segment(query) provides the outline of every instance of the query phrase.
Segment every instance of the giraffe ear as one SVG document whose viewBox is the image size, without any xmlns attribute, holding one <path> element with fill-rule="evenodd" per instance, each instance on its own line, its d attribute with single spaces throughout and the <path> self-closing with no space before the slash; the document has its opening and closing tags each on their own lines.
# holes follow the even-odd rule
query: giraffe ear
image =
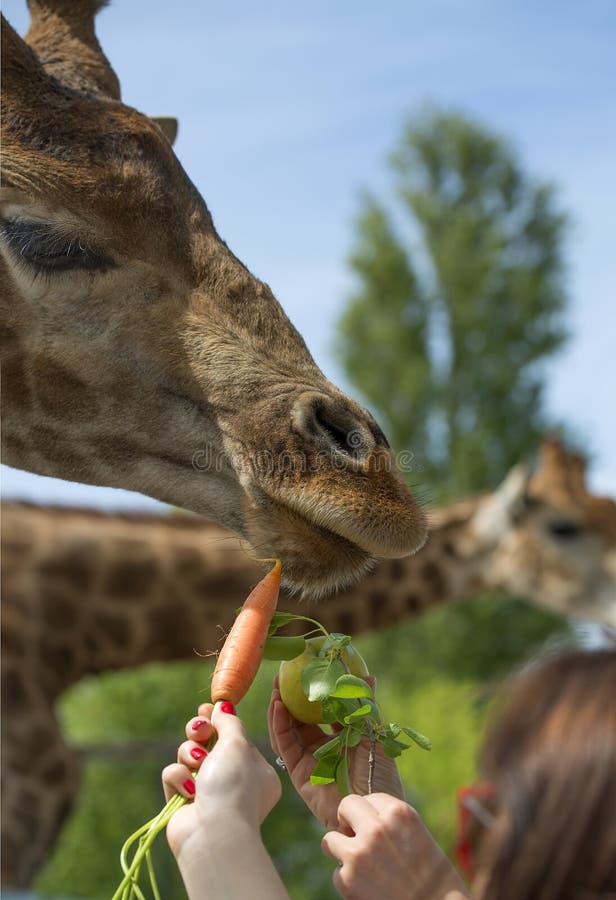
<svg viewBox="0 0 616 900">
<path fill-rule="evenodd" d="M 502 535 L 510 526 L 521 507 L 529 476 L 529 466 L 524 463 L 519 463 L 510 470 L 504 480 L 496 490 L 486 498 L 479 508 L 473 520 L 476 532 L 492 542 L 499 540 Z"/>
<path fill-rule="evenodd" d="M 157 124 L 171 145 L 173 145 L 176 139 L 178 131 L 178 119 L 174 117 L 161 116 L 163 117 L 151 117 L 153 122 Z"/>
</svg>

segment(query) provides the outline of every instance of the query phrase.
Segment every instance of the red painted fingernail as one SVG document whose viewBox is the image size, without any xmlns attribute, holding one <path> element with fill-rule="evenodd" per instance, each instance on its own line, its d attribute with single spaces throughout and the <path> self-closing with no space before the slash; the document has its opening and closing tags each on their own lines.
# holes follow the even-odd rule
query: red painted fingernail
<svg viewBox="0 0 616 900">
<path fill-rule="evenodd" d="M 201 748 L 196 747 L 190 750 L 190 754 L 195 760 L 199 760 L 207 756 L 207 751 Z"/>
<path fill-rule="evenodd" d="M 193 779 L 189 778 L 184 781 L 182 785 L 186 792 L 192 796 L 195 794 L 195 784 Z"/>
<path fill-rule="evenodd" d="M 235 707 L 231 702 L 227 701 L 223 701 L 220 706 L 220 711 L 229 714 L 236 715 Z"/>
<path fill-rule="evenodd" d="M 205 725 L 205 720 L 200 719 L 196 719 L 192 724 L 191 726 L 192 730 L 197 731 L 204 723 Z"/>
</svg>

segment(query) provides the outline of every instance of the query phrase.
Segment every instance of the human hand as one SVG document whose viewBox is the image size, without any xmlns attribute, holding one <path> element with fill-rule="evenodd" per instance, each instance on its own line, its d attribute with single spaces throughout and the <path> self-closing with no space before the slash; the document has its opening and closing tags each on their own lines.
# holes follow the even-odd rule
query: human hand
<svg viewBox="0 0 616 900">
<path fill-rule="evenodd" d="M 268 713 L 268 725 L 272 749 L 283 761 L 295 788 L 317 819 L 328 829 L 338 827 L 338 808 L 341 798 L 337 785 L 333 783 L 325 785 L 312 785 L 309 778 L 316 765 L 314 751 L 332 738 L 318 726 L 301 723 L 290 714 L 282 702 L 276 676 Z M 376 759 L 373 776 L 373 789 L 403 799 L 404 793 L 395 762 L 383 752 L 381 744 L 377 743 L 375 750 Z M 349 749 L 349 779 L 352 792 L 362 795 L 368 794 L 368 784 L 370 745 L 368 740 L 364 739 L 356 746 Z M 376 680 L 369 676 L 367 680 L 374 690 Z"/>
<path fill-rule="evenodd" d="M 178 748 L 177 763 L 167 766 L 162 773 L 164 791 L 167 801 L 177 792 L 194 801 L 181 808 L 172 818 L 167 828 L 168 843 L 177 858 L 189 837 L 193 837 L 203 828 L 222 827 L 224 821 L 232 825 L 240 821 L 256 831 L 281 796 L 281 785 L 277 774 L 247 737 L 243 723 L 232 711 L 232 704 L 222 702 L 214 705 L 207 703 L 199 706 L 198 715 L 187 723 L 186 732 L 187 740 Z M 206 746 L 215 731 L 218 739 L 212 750 L 208 752 Z M 196 770 L 198 774 L 194 781 L 191 773 Z"/>
<path fill-rule="evenodd" d="M 405 802 L 382 793 L 375 793 L 364 797 L 349 795 L 341 800 L 338 810 L 340 830 L 327 832 L 322 841 L 322 851 L 340 864 L 333 874 L 333 885 L 343 897 L 354 900 L 372 900 L 376 896 L 386 897 L 391 900 L 461 900 L 468 897 L 464 884 L 413 808 Z"/>
</svg>

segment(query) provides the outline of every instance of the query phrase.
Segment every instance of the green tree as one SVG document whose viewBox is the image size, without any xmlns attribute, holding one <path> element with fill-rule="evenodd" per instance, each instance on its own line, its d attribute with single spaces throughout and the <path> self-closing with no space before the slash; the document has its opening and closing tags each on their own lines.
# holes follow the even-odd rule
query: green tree
<svg viewBox="0 0 616 900">
<path fill-rule="evenodd" d="M 363 199 L 350 263 L 358 282 L 340 321 L 338 353 L 353 383 L 384 419 L 397 449 L 411 449 L 422 466 L 422 478 L 441 499 L 495 484 L 512 464 L 533 450 L 547 423 L 542 403 L 544 364 L 566 339 L 562 318 L 565 305 L 563 242 L 567 219 L 559 208 L 554 188 L 527 175 L 508 141 L 461 115 L 431 110 L 408 124 L 391 162 L 395 183 L 393 203 L 386 204 L 367 193 Z"/>
</svg>

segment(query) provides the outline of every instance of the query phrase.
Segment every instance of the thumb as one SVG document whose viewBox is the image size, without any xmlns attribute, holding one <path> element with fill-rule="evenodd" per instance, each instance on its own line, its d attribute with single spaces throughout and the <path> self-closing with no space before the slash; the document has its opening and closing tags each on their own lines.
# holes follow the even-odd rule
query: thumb
<svg viewBox="0 0 616 900">
<path fill-rule="evenodd" d="M 220 701 L 215 704 L 211 718 L 211 722 L 220 740 L 236 737 L 240 737 L 244 739 L 247 737 L 244 723 L 238 717 L 232 704 L 227 701 Z"/>
</svg>

